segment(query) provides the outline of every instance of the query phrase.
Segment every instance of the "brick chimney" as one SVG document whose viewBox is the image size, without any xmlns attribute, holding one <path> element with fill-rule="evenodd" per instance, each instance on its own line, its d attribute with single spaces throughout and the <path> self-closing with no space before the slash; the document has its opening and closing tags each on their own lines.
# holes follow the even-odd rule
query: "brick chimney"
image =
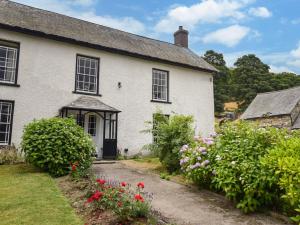
<svg viewBox="0 0 300 225">
<path fill-rule="evenodd" d="M 188 48 L 188 36 L 189 32 L 188 31 L 183 29 L 183 26 L 179 26 L 179 30 L 177 30 L 174 34 L 174 44 L 182 47 Z"/>
</svg>

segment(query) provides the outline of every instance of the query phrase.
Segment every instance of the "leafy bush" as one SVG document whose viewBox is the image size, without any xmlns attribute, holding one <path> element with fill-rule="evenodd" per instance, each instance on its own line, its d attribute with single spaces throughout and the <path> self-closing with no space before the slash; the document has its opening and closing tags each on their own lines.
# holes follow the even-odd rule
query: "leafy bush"
<svg viewBox="0 0 300 225">
<path fill-rule="evenodd" d="M 140 182 L 137 185 L 136 189 L 134 190 L 125 182 L 108 181 L 104 179 L 96 179 L 97 185 L 88 199 L 86 203 L 92 203 L 96 208 L 101 210 L 105 209 L 109 209 L 113 211 L 118 217 L 121 222 L 126 222 L 131 220 L 135 218 L 144 218 L 148 216 L 150 212 L 150 196 L 143 192 L 144 187 L 144 183 Z"/>
<path fill-rule="evenodd" d="M 194 131 L 192 125 L 194 120 L 192 116 L 174 115 L 169 118 L 169 119 L 162 122 L 156 124 L 152 132 L 155 134 L 155 142 L 151 145 L 151 149 L 157 154 L 160 160 L 169 172 L 179 171 L 180 167 L 179 162 L 180 156 L 179 151 L 181 146 L 185 144 L 189 144 L 193 142 Z"/>
<path fill-rule="evenodd" d="M 252 212 L 263 206 L 270 205 L 277 201 L 277 195 L 274 191 L 276 184 L 276 180 L 271 171 L 265 170 L 260 162 L 260 158 L 266 155 L 269 148 L 273 147 L 281 136 L 281 131 L 274 128 L 263 129 L 246 122 L 241 122 L 237 123 L 229 123 L 223 126 L 217 139 L 213 150 L 220 159 L 215 164 L 214 169 L 216 174 L 212 181 L 212 185 L 218 190 L 225 192 L 226 196 L 230 199 L 238 202 L 237 207 L 246 212 Z"/>
<path fill-rule="evenodd" d="M 46 119 L 36 120 L 27 125 L 24 130 L 23 139 L 21 145 L 27 161 L 40 168 L 48 172 L 54 176 L 59 176 L 66 175 L 69 171 L 70 163 L 74 163 L 77 162 L 83 170 L 89 168 L 92 162 L 92 158 L 91 156 L 95 149 L 91 138 L 85 133 L 81 127 L 77 125 L 74 119 L 70 118 L 65 119 L 61 118 L 52 118 L 50 119 Z"/>
<path fill-rule="evenodd" d="M 21 155 L 18 151 L 14 146 L 7 146 L 3 147 L 0 147 L 0 165 L 6 164 L 7 165 L 17 164 L 18 163 L 23 162 L 23 159 Z"/>
<path fill-rule="evenodd" d="M 296 136 L 288 137 L 286 135 L 285 140 L 280 141 L 275 147 L 271 149 L 268 153 L 261 161 L 264 166 L 265 166 L 266 170 L 270 170 L 274 176 L 279 187 L 281 192 L 281 197 L 284 201 L 285 205 L 284 209 L 288 212 L 292 210 L 291 214 L 299 214 L 293 218 L 299 222 L 300 222 L 300 214 L 299 210 L 300 206 L 300 136 Z"/>
</svg>

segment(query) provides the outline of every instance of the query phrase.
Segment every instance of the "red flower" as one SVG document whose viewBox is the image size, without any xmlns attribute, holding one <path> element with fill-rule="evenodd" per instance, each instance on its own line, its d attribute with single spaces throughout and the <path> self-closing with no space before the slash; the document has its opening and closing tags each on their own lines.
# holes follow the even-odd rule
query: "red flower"
<svg viewBox="0 0 300 225">
<path fill-rule="evenodd" d="M 127 185 L 126 182 L 121 182 L 121 186 L 125 187 Z"/>
<path fill-rule="evenodd" d="M 121 207 L 122 207 L 122 202 L 118 202 L 118 206 Z"/>
<path fill-rule="evenodd" d="M 95 200 L 99 200 L 103 195 L 103 193 L 98 191 L 98 189 L 91 197 L 87 199 L 87 202 L 90 203 L 94 201 Z"/>
<path fill-rule="evenodd" d="M 94 200 L 99 200 L 103 195 L 103 193 L 98 191 L 98 189 L 93 196 Z"/>
<path fill-rule="evenodd" d="M 136 194 L 135 197 L 134 197 L 136 201 L 139 201 L 144 202 L 144 198 L 139 194 Z"/>
<path fill-rule="evenodd" d="M 76 171 L 77 166 L 74 164 L 71 166 L 71 169 L 73 172 Z"/>
<path fill-rule="evenodd" d="M 145 187 L 143 182 L 139 182 L 137 185 L 137 187 L 142 188 L 144 188 Z"/>
<path fill-rule="evenodd" d="M 103 179 L 98 179 L 95 181 L 101 185 L 103 185 L 107 182 Z"/>
</svg>

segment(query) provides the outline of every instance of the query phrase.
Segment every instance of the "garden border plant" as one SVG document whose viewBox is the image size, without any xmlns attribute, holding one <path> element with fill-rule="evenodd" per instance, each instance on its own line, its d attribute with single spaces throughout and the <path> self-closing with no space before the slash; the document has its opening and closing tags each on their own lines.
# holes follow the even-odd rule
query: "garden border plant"
<svg viewBox="0 0 300 225">
<path fill-rule="evenodd" d="M 30 163 L 48 172 L 53 176 L 60 176 L 68 174 L 70 165 L 76 163 L 77 165 L 77 170 L 82 176 L 89 169 L 93 161 L 92 154 L 95 150 L 93 142 L 90 136 L 84 132 L 84 131 L 76 122 L 73 118 L 61 118 L 55 117 L 55 118 L 36 120 L 25 126 L 21 145 L 23 152 L 24 150 L 26 160 Z"/>
<path fill-rule="evenodd" d="M 293 216 L 293 220 L 299 222 L 300 217 L 299 213 L 300 197 L 300 132 L 290 132 L 284 129 L 268 128 L 261 128 L 252 123 L 241 121 L 240 122 L 228 123 L 224 124 L 218 131 L 218 135 L 214 140 L 211 138 L 196 138 L 196 142 L 191 145 L 185 145 L 180 149 L 181 155 L 180 164 L 185 176 L 193 181 L 201 187 L 205 187 L 215 191 L 224 193 L 227 197 L 235 202 L 237 207 L 246 213 L 268 208 L 275 208 L 281 210 L 291 216 Z"/>
<path fill-rule="evenodd" d="M 102 178 L 98 178 L 92 187 L 88 196 L 88 198 L 85 204 L 92 204 L 92 207 L 98 210 L 112 210 L 114 214 L 118 217 L 119 222 L 126 223 L 135 219 L 140 218 L 148 218 L 150 214 L 151 208 L 150 204 L 152 199 L 152 195 L 144 191 L 145 186 L 143 182 L 139 182 L 134 190 L 128 183 L 124 182 L 120 182 L 113 180 Z"/>
</svg>

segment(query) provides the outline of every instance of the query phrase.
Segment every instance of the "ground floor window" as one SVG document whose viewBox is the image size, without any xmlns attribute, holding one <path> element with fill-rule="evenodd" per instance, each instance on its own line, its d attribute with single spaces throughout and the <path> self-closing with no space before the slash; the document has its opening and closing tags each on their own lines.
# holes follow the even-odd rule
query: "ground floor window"
<svg viewBox="0 0 300 225">
<path fill-rule="evenodd" d="M 8 101 L 0 100 L 0 145 L 9 145 L 11 141 L 12 122 L 13 118 L 13 112 L 14 102 L 10 101 Z"/>
<path fill-rule="evenodd" d="M 92 136 L 96 136 L 96 127 L 97 119 L 95 115 L 89 115 L 88 126 L 88 133 Z"/>
<path fill-rule="evenodd" d="M 157 128 L 160 123 L 166 123 L 168 121 L 169 117 L 170 116 L 166 114 L 156 113 L 154 114 L 153 115 L 153 129 L 152 133 L 153 137 L 153 141 L 154 143 L 157 142 Z"/>
<path fill-rule="evenodd" d="M 77 114 L 76 119 L 77 124 L 83 128 L 84 128 L 84 122 L 85 116 L 81 114 Z"/>
</svg>

